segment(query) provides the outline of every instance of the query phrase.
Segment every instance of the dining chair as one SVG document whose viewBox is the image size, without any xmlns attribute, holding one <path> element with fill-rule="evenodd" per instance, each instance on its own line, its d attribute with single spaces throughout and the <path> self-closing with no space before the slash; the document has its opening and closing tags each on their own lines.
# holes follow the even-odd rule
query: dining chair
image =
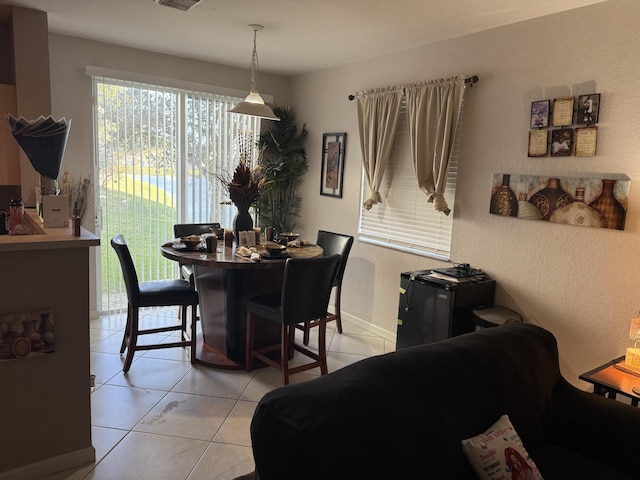
<svg viewBox="0 0 640 480">
<path fill-rule="evenodd" d="M 328 256 L 336 254 L 340 255 L 340 263 L 333 282 L 333 287 L 335 287 L 334 308 L 334 314 L 327 313 L 327 322 L 335 320 L 337 331 L 342 335 L 341 310 L 341 296 L 342 282 L 347 261 L 354 240 L 353 236 L 321 230 L 319 230 L 317 235 L 316 244 L 323 248 L 323 255 Z M 318 321 L 311 321 L 297 327 L 303 331 L 303 345 L 309 345 L 310 329 L 319 325 Z"/>
<path fill-rule="evenodd" d="M 213 223 L 200 223 L 178 224 L 174 224 L 173 229 L 175 238 L 192 235 L 201 235 L 205 233 L 211 233 L 213 228 L 220 228 L 220 223 L 215 222 Z M 180 264 L 180 272 L 181 278 L 189 280 L 192 286 L 194 285 L 193 269 L 191 265 Z"/>
<path fill-rule="evenodd" d="M 319 367 L 322 375 L 328 374 L 326 355 L 326 314 L 334 279 L 341 257 L 337 255 L 298 259 L 290 258 L 286 260 L 282 288 L 281 292 L 268 293 L 248 299 L 246 304 L 247 314 L 246 337 L 246 370 L 252 372 L 254 357 L 282 372 L 284 385 L 289 384 L 289 375 Z M 254 346 L 254 334 L 257 327 L 256 318 L 281 323 L 281 338 L 278 344 L 258 347 Z M 295 343 L 295 326 L 300 323 L 318 319 L 319 332 L 317 353 Z M 289 367 L 289 360 L 295 349 L 312 360 L 312 362 L 293 367 Z M 268 354 L 280 351 L 280 361 Z"/>
<path fill-rule="evenodd" d="M 117 234 L 111 239 L 111 244 L 118 257 L 122 271 L 127 294 L 128 305 L 125 331 L 120 351 L 121 356 L 127 350 L 123 371 L 128 372 L 136 351 L 190 346 L 191 363 L 195 363 L 196 321 L 196 308 L 199 302 L 198 292 L 184 279 L 171 279 L 139 282 L 136 270 L 127 244 L 122 234 Z M 140 329 L 140 308 L 162 306 L 181 306 L 181 324 L 154 328 Z M 167 343 L 138 345 L 138 336 L 172 331 L 181 331 L 181 340 Z M 187 331 L 187 309 L 191 306 L 191 326 L 189 338 L 184 338 Z"/>
</svg>

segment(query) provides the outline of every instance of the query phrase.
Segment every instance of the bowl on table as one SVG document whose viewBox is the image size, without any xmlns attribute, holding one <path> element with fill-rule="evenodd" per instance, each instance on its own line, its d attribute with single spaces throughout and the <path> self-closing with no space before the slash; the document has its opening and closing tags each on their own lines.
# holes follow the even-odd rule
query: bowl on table
<svg viewBox="0 0 640 480">
<path fill-rule="evenodd" d="M 268 254 L 272 256 L 275 256 L 280 255 L 285 252 L 286 248 L 286 246 L 271 242 L 267 242 L 264 247 Z"/>
<path fill-rule="evenodd" d="M 202 240 L 201 236 L 199 235 L 188 235 L 190 236 L 186 236 L 180 237 L 180 241 L 189 249 L 193 249 L 199 246 Z"/>
<path fill-rule="evenodd" d="M 291 232 L 283 232 L 278 235 L 279 239 L 286 239 L 287 243 L 295 240 L 300 236 L 300 234 Z"/>
</svg>

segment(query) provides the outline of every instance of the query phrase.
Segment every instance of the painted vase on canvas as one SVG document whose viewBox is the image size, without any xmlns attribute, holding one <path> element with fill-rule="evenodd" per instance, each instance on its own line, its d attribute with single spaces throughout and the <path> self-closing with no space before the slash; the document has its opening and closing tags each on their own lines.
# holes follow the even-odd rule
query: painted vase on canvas
<svg viewBox="0 0 640 480">
<path fill-rule="evenodd" d="M 518 201 L 516 195 L 509 187 L 510 177 L 509 173 L 503 175 L 502 185 L 493 195 L 491 199 L 490 212 L 492 214 L 508 216 L 518 216 Z"/>
<path fill-rule="evenodd" d="M 561 187 L 559 178 L 549 178 L 547 185 L 542 189 L 532 195 L 529 201 L 532 204 L 542 213 L 542 220 L 549 220 L 554 210 L 570 203 L 574 201 L 570 194 L 563 190 Z"/>
<path fill-rule="evenodd" d="M 556 209 L 551 216 L 549 221 L 553 222 L 581 226 L 597 227 L 601 228 L 605 226 L 605 220 L 603 215 L 595 209 L 588 206 L 584 203 L 584 198 L 585 188 L 576 188 L 575 201 L 569 204 Z"/>
<path fill-rule="evenodd" d="M 589 206 L 602 214 L 604 218 L 606 228 L 624 230 L 624 226 L 626 213 L 623 206 L 620 203 L 614 196 L 614 189 L 616 180 L 604 179 L 602 181 L 602 194 L 594 200 Z"/>
</svg>

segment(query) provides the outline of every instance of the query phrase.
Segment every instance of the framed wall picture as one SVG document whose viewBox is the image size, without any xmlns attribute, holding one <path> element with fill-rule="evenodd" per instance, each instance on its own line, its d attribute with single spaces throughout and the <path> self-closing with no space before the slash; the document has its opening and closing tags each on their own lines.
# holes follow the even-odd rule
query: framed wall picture
<svg viewBox="0 0 640 480">
<path fill-rule="evenodd" d="M 550 100 L 543 100 L 539 101 L 535 101 L 531 103 L 530 128 L 543 128 L 548 126 L 549 122 Z"/>
<path fill-rule="evenodd" d="M 344 160 L 346 141 L 346 133 L 323 133 L 322 152 L 322 164 L 320 194 L 326 196 L 342 198 L 343 190 L 343 178 Z"/>
<path fill-rule="evenodd" d="M 548 145 L 548 130 L 529 130 L 528 155 L 530 157 L 544 157 L 547 155 Z"/>
<path fill-rule="evenodd" d="M 596 156 L 597 132 L 597 126 L 590 127 L 576 128 L 576 132 L 574 148 L 574 156 Z"/>
<path fill-rule="evenodd" d="M 590 125 L 598 122 L 598 118 L 600 105 L 600 94 L 591 94 L 587 95 L 582 95 L 578 97 L 578 110 L 576 123 Z"/>
<path fill-rule="evenodd" d="M 552 130 L 551 135 L 551 157 L 564 156 L 570 156 L 572 151 L 573 129 L 560 129 L 558 130 Z"/>
<path fill-rule="evenodd" d="M 552 122 L 552 126 L 567 126 L 572 125 L 573 119 L 574 97 L 555 98 L 553 102 Z"/>
</svg>

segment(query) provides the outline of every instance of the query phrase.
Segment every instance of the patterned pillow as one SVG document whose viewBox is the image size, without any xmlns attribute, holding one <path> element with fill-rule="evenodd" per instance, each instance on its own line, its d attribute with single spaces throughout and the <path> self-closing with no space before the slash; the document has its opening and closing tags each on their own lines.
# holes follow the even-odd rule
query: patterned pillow
<svg viewBox="0 0 640 480">
<path fill-rule="evenodd" d="M 525 449 L 519 436 L 515 430 L 507 415 L 502 415 L 500 419 L 482 434 L 473 437 L 462 441 L 462 448 L 470 463 L 481 480 L 543 480 L 537 467 Z"/>
</svg>

